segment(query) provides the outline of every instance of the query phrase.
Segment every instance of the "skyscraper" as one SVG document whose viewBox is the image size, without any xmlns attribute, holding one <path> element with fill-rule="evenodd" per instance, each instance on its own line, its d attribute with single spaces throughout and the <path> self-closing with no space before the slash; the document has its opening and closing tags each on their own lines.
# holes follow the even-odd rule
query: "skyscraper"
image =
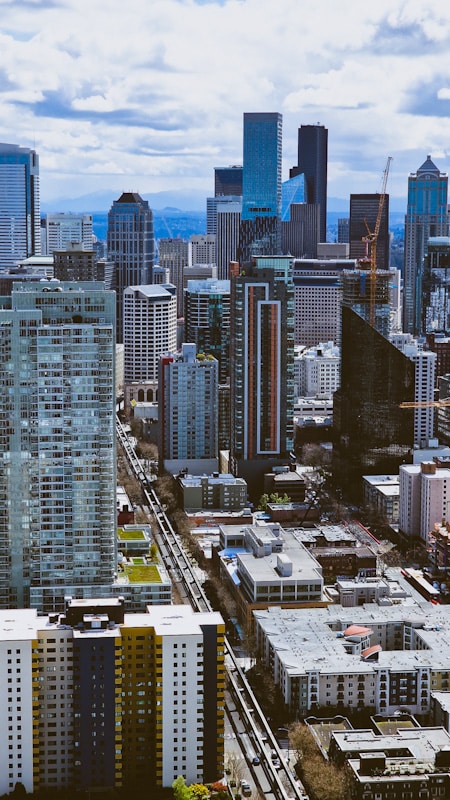
<svg viewBox="0 0 450 800">
<path fill-rule="evenodd" d="M 124 290 L 124 369 L 125 397 L 127 408 L 134 401 L 156 402 L 157 398 L 159 358 L 162 354 L 176 349 L 177 341 L 177 303 L 174 285 L 156 285 L 130 286 Z"/>
<path fill-rule="evenodd" d="M 168 268 L 170 272 L 170 282 L 176 287 L 177 303 L 177 313 L 180 318 L 183 314 L 183 300 L 184 270 L 187 266 L 189 262 L 189 243 L 183 239 L 179 238 L 161 238 L 158 245 L 159 253 L 158 257 L 160 266 L 164 268 Z"/>
<path fill-rule="evenodd" d="M 233 165 L 226 167 L 218 167 L 214 168 L 215 182 L 215 188 L 214 193 L 215 197 L 222 196 L 242 196 L 243 168 L 241 165 Z"/>
<path fill-rule="evenodd" d="M 230 363 L 230 280 L 219 280 L 211 279 L 202 280 L 189 280 L 184 292 L 185 308 L 185 340 L 196 344 L 198 353 L 211 354 L 218 360 L 219 366 L 218 378 L 220 383 L 225 383 L 229 377 Z"/>
<path fill-rule="evenodd" d="M 408 202 L 405 223 L 404 280 L 403 321 L 403 331 L 410 333 L 421 333 L 422 319 L 422 289 L 423 261 L 426 254 L 430 237 L 448 236 L 448 179 L 447 174 L 441 173 L 429 156 L 416 173 L 411 173 L 408 179 Z"/>
<path fill-rule="evenodd" d="M 370 249 L 362 239 L 368 235 L 368 229 L 374 232 L 380 203 L 380 194 L 350 194 L 350 203 L 349 233 L 350 253 L 350 258 L 361 259 L 370 254 Z M 385 195 L 382 212 L 376 251 L 377 269 L 388 270 L 390 263 L 389 211 L 389 196 Z"/>
<path fill-rule="evenodd" d="M 293 405 L 294 383 L 293 377 L 294 341 L 294 288 L 291 276 L 291 259 L 287 257 L 259 257 L 231 281 L 231 345 L 230 358 L 231 380 L 231 472 L 247 480 L 250 493 L 259 497 L 263 474 L 277 464 L 286 463 L 293 445 Z"/>
<path fill-rule="evenodd" d="M 279 223 L 281 212 L 282 131 L 282 117 L 280 113 L 244 113 L 243 150 L 242 220 L 241 225 L 240 262 L 248 261 L 253 250 L 260 254 L 274 254 L 280 252 L 280 230 Z"/>
<path fill-rule="evenodd" d="M 0 380 L 4 390 L 0 395 L 0 460 L 0 608 L 34 606 L 42 611 L 62 607 L 65 595 L 80 596 L 86 589 L 92 597 L 103 586 L 112 584 L 117 564 L 116 541 L 115 346 L 115 297 L 99 283 L 40 282 L 14 284 L 11 301 L 0 309 L 1 350 L 0 355 Z"/>
<path fill-rule="evenodd" d="M 13 267 L 18 260 L 40 253 L 40 205 L 39 182 L 39 159 L 35 151 L 12 144 L 0 143 L 0 272 Z"/>
<path fill-rule="evenodd" d="M 184 343 L 181 353 L 174 353 L 162 356 L 160 360 L 158 397 L 159 411 L 160 441 L 159 456 L 168 472 L 175 474 L 186 468 L 193 474 L 207 474 L 218 470 L 218 361 L 213 357 L 198 352 L 194 343 Z"/>
<path fill-rule="evenodd" d="M 153 214 L 147 201 L 143 200 L 138 193 L 122 193 L 120 198 L 113 203 L 108 215 L 107 246 L 109 258 L 116 263 L 117 332 L 117 342 L 123 342 L 123 293 L 128 286 L 149 284 L 153 282 L 154 251 L 155 247 L 154 237 Z"/>
<path fill-rule="evenodd" d="M 306 202 L 320 204 L 320 242 L 326 242 L 327 212 L 327 172 L 328 150 L 328 130 L 322 125 L 302 125 L 298 130 L 298 165 L 290 170 L 290 178 L 303 173 L 305 177 L 307 189 L 307 197 Z"/>
</svg>

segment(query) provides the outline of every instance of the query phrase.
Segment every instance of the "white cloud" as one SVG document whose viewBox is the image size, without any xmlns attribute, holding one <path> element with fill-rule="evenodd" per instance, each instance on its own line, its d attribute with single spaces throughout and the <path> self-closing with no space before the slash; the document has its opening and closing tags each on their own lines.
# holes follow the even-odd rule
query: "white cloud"
<svg viewBox="0 0 450 800">
<path fill-rule="evenodd" d="M 60 194 L 62 178 L 68 195 L 72 184 L 82 194 L 104 187 L 122 191 L 126 177 L 143 192 L 175 188 L 204 187 L 205 195 L 212 190 L 214 165 L 242 162 L 242 112 L 258 110 L 280 110 L 284 116 L 285 178 L 289 166 L 296 162 L 297 127 L 319 121 L 329 128 L 329 195 L 345 197 L 352 191 L 375 191 L 388 154 L 395 156 L 389 184 L 391 193 L 405 195 L 408 174 L 420 165 L 428 152 L 441 154 L 440 169 L 447 169 L 450 135 L 445 106 L 450 97 L 450 64 L 447 57 L 450 41 L 450 8 L 438 0 L 378 0 L 375 8 L 356 0 L 317 0 L 314 4 L 299 0 L 235 0 L 205 3 L 192 0 L 108 0 L 85 0 L 0 2 L 0 43 L 3 65 L 0 69 L 0 139 L 36 147 L 40 155 L 42 198 Z"/>
</svg>

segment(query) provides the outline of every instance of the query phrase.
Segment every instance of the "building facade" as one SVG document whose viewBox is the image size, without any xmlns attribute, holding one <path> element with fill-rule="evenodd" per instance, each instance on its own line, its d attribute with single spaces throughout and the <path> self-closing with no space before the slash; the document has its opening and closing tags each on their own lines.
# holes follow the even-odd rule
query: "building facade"
<svg viewBox="0 0 450 800">
<path fill-rule="evenodd" d="M 381 194 L 350 194 L 350 203 L 349 233 L 350 257 L 358 260 L 370 257 L 370 249 L 365 240 L 369 232 L 374 233 L 378 214 Z M 377 269 L 388 270 L 390 265 L 389 209 L 389 196 L 385 194 L 382 210 L 379 231 L 376 244 L 376 255 Z"/>
<path fill-rule="evenodd" d="M 180 353 L 173 353 L 160 357 L 158 398 L 159 410 L 160 442 L 159 458 L 163 461 L 166 470 L 173 473 L 186 469 L 194 474 L 200 474 L 218 471 L 218 363 L 214 356 L 197 353 L 196 345 L 192 343 L 184 343 Z"/>
<path fill-rule="evenodd" d="M 117 313 L 117 342 L 123 342 L 123 315 L 124 291 L 129 286 L 145 285 L 153 282 L 153 271 L 155 250 L 153 214 L 147 201 L 143 200 L 138 193 L 124 192 L 118 200 L 114 202 L 108 214 L 107 247 L 109 259 L 115 262 Z"/>
<path fill-rule="evenodd" d="M 66 250 L 70 245 L 74 244 L 83 245 L 85 250 L 93 250 L 93 237 L 92 214 L 61 213 L 46 214 L 45 225 L 41 230 L 42 238 L 42 253 L 50 254 L 57 250 Z"/>
<path fill-rule="evenodd" d="M 399 521 L 399 528 L 404 535 L 412 538 L 417 537 L 421 539 L 425 545 L 429 546 L 429 535 L 437 523 L 444 523 L 450 520 L 449 514 L 450 496 L 450 468 L 440 468 L 434 462 L 423 462 L 419 465 L 404 465 L 400 466 Z"/>
<path fill-rule="evenodd" d="M 65 283 L 40 281 L 33 284 L 19 283 L 14 286 L 11 301 L 0 309 L 1 346 L 0 369 L 4 391 L 1 396 L 0 470 L 0 550 L 1 554 L 0 607 L 9 608 L 33 606 L 43 611 L 60 607 L 65 595 L 89 589 L 91 593 L 112 582 L 117 562 L 115 506 L 116 470 L 115 409 L 115 297 L 99 283 Z"/>
<path fill-rule="evenodd" d="M 342 277 L 344 271 L 354 266 L 355 262 L 350 262 L 346 259 L 294 259 L 293 264 L 293 277 L 295 301 L 294 329 L 294 340 L 296 345 L 309 347 L 313 347 L 324 341 L 333 341 L 339 346 L 341 339 L 341 312 L 343 291 L 342 286 Z"/>
<path fill-rule="evenodd" d="M 309 204 L 318 204 L 320 209 L 320 242 L 326 242 L 327 211 L 327 174 L 328 152 L 328 130 L 322 125 L 302 125 L 298 130 L 298 165 L 290 170 L 291 178 L 302 173 L 305 177 L 307 196 L 305 201 Z"/>
<path fill-rule="evenodd" d="M 184 292 L 185 308 L 185 341 L 196 343 L 198 353 L 211 354 L 216 358 L 219 364 L 219 383 L 226 383 L 230 373 L 230 280 L 221 280 L 207 279 L 202 281 L 189 280 Z"/>
<path fill-rule="evenodd" d="M 35 255 L 39 255 L 41 251 L 40 236 L 40 199 L 39 176 L 39 159 L 37 153 L 33 150 L 12 144 L 0 143 L 0 273 L 12 267 L 20 260 Z"/>
<path fill-rule="evenodd" d="M 291 259 L 287 257 L 257 259 L 231 281 L 231 342 L 230 359 L 231 381 L 231 460 L 233 473 L 248 480 L 250 492 L 271 467 L 288 459 L 293 445 L 293 403 L 294 381 L 293 371 L 294 341 L 294 289 L 291 277 Z"/>
<path fill-rule="evenodd" d="M 211 782 L 223 775 L 224 741 L 224 625 L 221 616 L 214 612 L 195 614 L 189 606 L 155 606 L 141 614 L 125 614 L 122 600 L 112 601 L 69 601 L 63 613 L 38 618 L 33 610 L 0 611 L 0 668 L 8 701 L 0 706 L 1 738 L 1 764 L 0 792 L 12 793 L 16 783 L 22 783 L 28 793 L 61 789 L 91 792 L 119 789 L 156 791 L 170 786 L 181 773 L 188 783 Z"/>
<path fill-rule="evenodd" d="M 142 401 L 157 402 L 159 360 L 162 354 L 176 349 L 177 337 L 177 301 L 174 285 L 153 285 L 130 286 L 124 290 L 124 369 L 125 397 L 127 407 L 133 401 Z"/>
<path fill-rule="evenodd" d="M 405 223 L 403 326 L 403 332 L 417 334 L 422 333 L 422 292 L 423 262 L 428 250 L 429 237 L 448 236 L 448 179 L 447 174 L 441 173 L 429 156 L 416 173 L 411 173 L 408 179 L 408 202 Z"/>
</svg>

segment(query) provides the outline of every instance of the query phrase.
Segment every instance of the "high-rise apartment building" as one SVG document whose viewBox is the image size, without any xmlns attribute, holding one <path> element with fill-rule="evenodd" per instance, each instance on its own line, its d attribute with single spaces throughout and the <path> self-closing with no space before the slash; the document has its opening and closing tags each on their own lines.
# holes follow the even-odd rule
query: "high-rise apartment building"
<svg viewBox="0 0 450 800">
<path fill-rule="evenodd" d="M 39 181 L 39 161 L 37 153 L 33 150 L 12 144 L 0 143 L 0 272 L 13 267 L 20 260 L 36 254 L 40 254 L 40 204 Z"/>
<path fill-rule="evenodd" d="M 216 264 L 216 238 L 214 234 L 201 235 L 195 234 L 190 236 L 189 245 L 189 266 L 200 264 Z"/>
<path fill-rule="evenodd" d="M 244 262 L 249 260 L 253 251 L 260 255 L 280 253 L 281 242 L 280 236 L 282 153 L 282 114 L 269 113 L 244 113 L 243 149 L 242 217 L 240 243 L 240 261 Z"/>
<path fill-rule="evenodd" d="M 224 280 L 207 279 L 195 281 L 190 279 L 184 293 L 185 305 L 185 340 L 196 344 L 197 352 L 207 355 L 212 355 L 217 359 L 219 366 L 218 383 L 225 383 L 229 377 L 230 361 L 229 351 L 230 345 L 230 281 Z"/>
<path fill-rule="evenodd" d="M 428 250 L 429 237 L 448 236 L 448 176 L 440 171 L 432 161 L 430 155 L 415 173 L 411 173 L 408 179 L 408 202 L 405 223 L 405 236 L 404 267 L 403 328 L 404 332 L 416 334 L 422 333 L 422 290 L 423 262 Z"/>
<path fill-rule="evenodd" d="M 197 352 L 196 344 L 186 342 L 182 347 L 181 353 L 171 353 L 160 358 L 158 399 L 159 409 L 160 443 L 159 457 L 163 460 L 165 469 L 174 474 L 186 468 L 193 474 L 208 474 L 218 470 L 218 361 L 212 356 Z"/>
<path fill-rule="evenodd" d="M 138 193 L 127 192 L 122 194 L 118 200 L 113 203 L 108 215 L 107 246 L 109 258 L 115 262 L 116 266 L 117 331 L 117 342 L 123 342 L 123 293 L 127 287 L 153 283 L 154 250 L 155 251 L 153 215 L 148 203 L 142 199 Z"/>
<path fill-rule="evenodd" d="M 163 354 L 177 349 L 177 303 L 174 285 L 152 285 L 130 286 L 124 290 L 124 367 L 125 399 L 127 407 L 133 401 L 157 402 L 159 358 Z"/>
<path fill-rule="evenodd" d="M 286 463 L 293 446 L 293 396 L 294 390 L 293 369 L 294 347 L 294 288 L 291 275 L 292 264 L 290 257 L 259 257 L 231 280 L 231 342 L 230 359 L 231 381 L 231 472 L 246 479 L 252 496 L 259 491 L 263 474 L 277 464 Z"/>
<path fill-rule="evenodd" d="M 304 173 L 307 191 L 306 202 L 310 204 L 318 204 L 320 208 L 320 242 L 326 242 L 327 210 L 327 174 L 328 152 L 328 130 L 322 125 L 302 125 L 298 130 L 298 165 L 290 170 L 290 178 Z"/>
<path fill-rule="evenodd" d="M 35 607 L 42 610 L 60 608 L 65 596 L 87 591 L 94 596 L 104 586 L 112 583 L 117 565 L 116 541 L 115 344 L 115 296 L 98 283 L 65 283 L 41 281 L 15 284 L 11 300 L 0 308 L 1 349 L 0 354 L 1 384 L 4 388 L 0 398 L 0 460 L 0 608 Z"/>
<path fill-rule="evenodd" d="M 189 784 L 216 781 L 224 772 L 224 622 L 217 612 L 194 613 L 189 605 L 155 606 L 142 613 L 124 613 L 123 599 L 105 601 L 89 600 L 67 602 L 64 613 L 40 617 L 32 610 L 0 610 L 0 663 L 4 686 L 4 701 L 0 706 L 1 744 L 0 793 L 11 794 L 18 782 L 27 792 L 69 790 L 86 793 L 119 790 L 135 793 L 145 790 L 155 797 L 181 774 Z"/>
<path fill-rule="evenodd" d="M 436 523 L 443 524 L 449 520 L 450 469 L 438 467 L 434 461 L 411 465 L 401 465 L 399 472 L 400 485 L 399 502 L 399 528 L 406 537 L 419 537 L 428 549 L 429 545 L 429 535 Z"/>
<path fill-rule="evenodd" d="M 69 246 L 73 244 L 82 244 L 85 250 L 93 250 L 93 237 L 92 214 L 60 213 L 46 214 L 45 225 L 41 230 L 41 248 L 43 253 L 50 254 L 57 250 L 64 250 Z"/>
<path fill-rule="evenodd" d="M 370 248 L 364 240 L 369 231 L 374 233 L 380 202 L 380 194 L 350 194 L 350 203 L 349 232 L 350 258 L 361 259 L 370 257 Z M 376 253 L 377 269 L 388 270 L 390 263 L 389 211 L 389 196 L 386 194 L 383 205 L 379 233 L 377 238 Z"/>
<path fill-rule="evenodd" d="M 96 252 L 92 249 L 86 249 L 85 245 L 77 243 L 66 244 L 66 249 L 62 250 L 55 250 L 53 253 L 54 265 L 54 275 L 58 280 L 67 281 L 87 281 L 91 280 L 104 281 L 106 289 L 113 290 L 115 285 L 115 266 L 114 262 L 103 259 L 99 259 Z"/>
<path fill-rule="evenodd" d="M 450 331 L 450 236 L 445 236 L 429 237 L 427 248 L 427 254 L 424 259 L 422 283 L 422 325 L 421 329 L 427 336 L 434 331 L 446 332 Z M 444 374 L 442 370 L 437 374 Z M 447 367 L 444 371 L 449 372 Z"/>
<path fill-rule="evenodd" d="M 183 314 L 183 298 L 184 276 L 184 269 L 189 265 L 189 243 L 181 238 L 161 238 L 158 245 L 159 255 L 158 260 L 161 267 L 170 269 L 170 282 L 176 287 L 177 305 L 177 313 L 180 318 Z"/>
</svg>

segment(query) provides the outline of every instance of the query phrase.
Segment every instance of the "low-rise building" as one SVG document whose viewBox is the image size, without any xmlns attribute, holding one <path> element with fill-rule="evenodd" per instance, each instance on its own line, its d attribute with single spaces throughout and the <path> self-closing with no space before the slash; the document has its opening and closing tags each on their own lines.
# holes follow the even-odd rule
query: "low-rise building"
<svg viewBox="0 0 450 800">
<path fill-rule="evenodd" d="M 208 509 L 239 511 L 248 506 L 246 481 L 229 473 L 220 473 L 216 472 L 211 475 L 195 475 L 185 474 L 178 477 L 179 490 L 181 505 L 185 511 L 192 511 Z"/>
<path fill-rule="evenodd" d="M 399 475 L 367 475 L 363 477 L 363 496 L 364 504 L 372 507 L 391 525 L 398 526 L 399 520 L 399 506 L 400 484 Z"/>
</svg>

